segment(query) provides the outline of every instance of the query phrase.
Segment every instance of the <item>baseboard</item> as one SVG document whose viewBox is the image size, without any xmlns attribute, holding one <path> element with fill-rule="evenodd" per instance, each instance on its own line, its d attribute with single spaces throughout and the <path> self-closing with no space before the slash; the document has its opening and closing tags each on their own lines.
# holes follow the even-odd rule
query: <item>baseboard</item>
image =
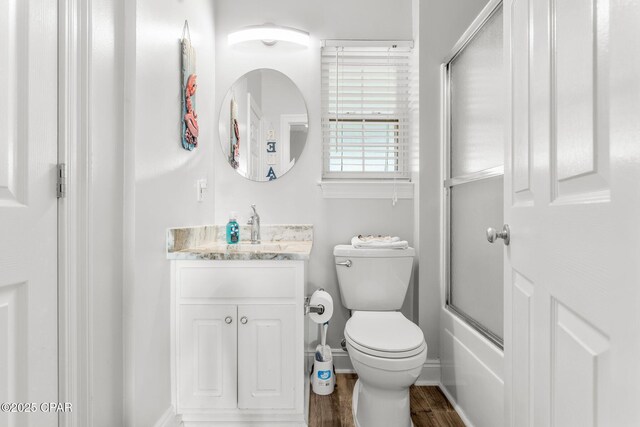
<svg viewBox="0 0 640 427">
<path fill-rule="evenodd" d="M 440 359 L 433 359 L 431 360 L 427 360 L 423 366 L 421 374 L 416 383 L 419 386 L 436 386 L 440 385 L 441 378 L 440 373 Z M 332 348 L 332 353 L 336 374 L 356 373 L 349 357 L 348 352 L 340 348 Z M 306 350 L 306 356 L 309 360 L 309 366 L 312 366 L 315 351 L 311 350 Z"/>
<path fill-rule="evenodd" d="M 463 422 L 466 427 L 474 427 L 462 409 L 457 403 L 453 397 L 442 383 L 439 383 L 438 386 L 443 393 L 449 401 Z"/>
<path fill-rule="evenodd" d="M 344 350 L 340 348 L 332 348 L 331 350 L 336 373 L 338 374 L 351 373 L 355 373 L 350 359 L 348 353 Z M 314 358 L 315 350 L 306 350 L 305 355 L 308 359 L 309 363 L 308 367 L 312 367 Z"/>
<path fill-rule="evenodd" d="M 153 427 L 178 427 L 181 425 L 176 418 L 176 412 L 174 407 L 170 406 L 156 422 Z"/>
<path fill-rule="evenodd" d="M 423 366 L 420 376 L 414 385 L 421 386 L 439 386 L 441 382 L 441 368 L 439 359 L 433 359 L 431 360 L 427 360 Z"/>
<path fill-rule="evenodd" d="M 332 355 L 334 359 L 334 364 L 336 373 L 355 373 L 351 360 L 349 356 L 348 352 L 340 348 L 341 349 L 332 349 Z"/>
</svg>

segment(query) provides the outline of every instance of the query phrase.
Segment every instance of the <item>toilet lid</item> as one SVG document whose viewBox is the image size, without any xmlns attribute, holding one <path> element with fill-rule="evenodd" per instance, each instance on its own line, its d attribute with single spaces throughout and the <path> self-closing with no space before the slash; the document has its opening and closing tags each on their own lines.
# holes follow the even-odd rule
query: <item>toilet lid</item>
<svg viewBox="0 0 640 427">
<path fill-rule="evenodd" d="M 415 324 L 407 319 L 399 312 L 377 312 L 355 311 L 345 326 L 345 337 L 359 347 L 385 353 L 405 353 L 424 347 L 424 336 L 422 330 Z"/>
</svg>

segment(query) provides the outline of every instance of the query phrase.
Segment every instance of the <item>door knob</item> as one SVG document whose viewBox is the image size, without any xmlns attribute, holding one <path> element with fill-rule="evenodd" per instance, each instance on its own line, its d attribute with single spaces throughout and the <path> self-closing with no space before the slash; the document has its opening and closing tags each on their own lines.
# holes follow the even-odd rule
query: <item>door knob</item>
<svg viewBox="0 0 640 427">
<path fill-rule="evenodd" d="M 233 320 L 232 317 L 228 316 L 225 319 L 225 323 L 227 324 L 231 324 Z"/>
<path fill-rule="evenodd" d="M 242 324 L 246 324 L 248 321 L 247 317 L 246 316 L 242 316 L 244 317 L 241 317 L 240 321 Z"/>
<path fill-rule="evenodd" d="M 508 246 L 510 242 L 510 232 L 509 225 L 505 224 L 500 232 L 491 227 L 488 228 L 486 232 L 487 239 L 490 243 L 494 243 L 498 239 L 503 239 L 504 246 Z"/>
</svg>

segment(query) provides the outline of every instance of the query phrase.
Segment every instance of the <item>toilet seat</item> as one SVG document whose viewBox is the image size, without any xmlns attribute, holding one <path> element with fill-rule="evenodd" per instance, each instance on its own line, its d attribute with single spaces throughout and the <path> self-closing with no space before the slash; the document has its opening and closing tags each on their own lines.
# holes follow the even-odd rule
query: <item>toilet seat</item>
<svg viewBox="0 0 640 427">
<path fill-rule="evenodd" d="M 425 350 L 426 346 L 426 342 L 423 342 L 422 345 L 412 350 L 404 352 L 387 352 L 376 350 L 371 349 L 360 345 L 356 343 L 347 336 L 345 338 L 352 347 L 358 351 L 363 354 L 386 359 L 403 359 L 412 357 L 419 354 Z"/>
<path fill-rule="evenodd" d="M 344 330 L 345 338 L 352 347 L 363 354 L 388 359 L 395 359 L 410 358 L 423 352 L 426 348 L 426 343 L 421 329 L 399 312 L 378 312 L 356 311 L 348 321 Z"/>
</svg>

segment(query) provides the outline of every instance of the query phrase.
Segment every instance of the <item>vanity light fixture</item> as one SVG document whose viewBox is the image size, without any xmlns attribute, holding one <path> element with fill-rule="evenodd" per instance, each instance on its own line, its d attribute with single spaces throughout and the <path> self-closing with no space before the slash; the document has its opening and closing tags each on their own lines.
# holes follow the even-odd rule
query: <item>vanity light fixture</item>
<svg viewBox="0 0 640 427">
<path fill-rule="evenodd" d="M 232 33 L 228 34 L 228 45 L 231 46 L 245 42 L 256 41 L 260 41 L 268 46 L 272 46 L 279 42 L 286 42 L 308 47 L 310 38 L 309 33 L 301 30 L 289 27 L 279 26 L 272 24 L 265 24 L 261 25 L 249 26 Z"/>
</svg>

